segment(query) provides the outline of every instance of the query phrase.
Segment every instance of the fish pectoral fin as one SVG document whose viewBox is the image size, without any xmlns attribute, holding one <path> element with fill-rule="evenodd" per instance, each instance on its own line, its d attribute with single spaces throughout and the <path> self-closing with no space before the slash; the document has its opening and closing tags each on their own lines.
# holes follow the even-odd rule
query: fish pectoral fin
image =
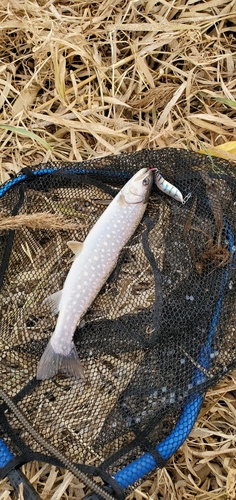
<svg viewBox="0 0 236 500">
<path fill-rule="evenodd" d="M 59 312 L 60 308 L 60 303 L 62 294 L 62 290 L 61 290 L 57 292 L 56 292 L 49 296 L 45 298 L 42 304 L 44 305 L 44 304 L 48 303 L 52 314 L 55 315 Z"/>
<path fill-rule="evenodd" d="M 125 197 L 123 193 L 120 193 L 120 197 L 119 195 L 118 200 L 119 205 L 124 206 L 126 206 L 127 202 L 126 204 L 126 200 Z"/>
<path fill-rule="evenodd" d="M 70 248 L 75 255 L 76 256 L 78 256 L 81 252 L 83 248 L 83 244 L 84 243 L 73 240 L 67 242 L 68 247 Z"/>
</svg>

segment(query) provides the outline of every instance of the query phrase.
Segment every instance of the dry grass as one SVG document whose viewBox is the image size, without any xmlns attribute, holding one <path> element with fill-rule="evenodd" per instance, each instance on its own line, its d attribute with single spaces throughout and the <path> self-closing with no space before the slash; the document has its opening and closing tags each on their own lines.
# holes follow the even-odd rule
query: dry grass
<svg viewBox="0 0 236 500">
<path fill-rule="evenodd" d="M 63 0 L 2 0 L 0 8 L 0 102 L 1 106 L 0 133 L 1 160 L 0 167 L 0 181 L 4 181 L 23 167 L 49 160 L 72 161 L 156 147 L 177 147 L 199 151 L 203 145 L 217 151 L 217 146 L 235 139 L 236 119 L 235 37 L 236 25 L 236 0 L 159 0 L 116 0 L 83 1 Z M 236 498 L 235 427 L 235 381 L 232 373 L 207 395 L 202 411 L 194 429 L 186 442 L 165 468 L 146 481 L 131 497 L 140 500 L 149 498 L 171 500 L 186 498 L 203 500 L 214 499 L 230 500 Z M 80 499 L 85 494 L 82 485 L 68 473 L 46 465 L 31 463 L 22 468 L 43 499 Z M 0 485 L 0 500 L 8 500 L 15 497 L 5 479 Z M 228 158 L 235 161 L 236 157 L 228 152 Z"/>
<path fill-rule="evenodd" d="M 13 217 L 5 217 L 3 213 L 0 212 L 0 230 L 15 229 L 24 227 L 36 229 L 42 229 L 40 228 L 49 229 L 63 230 L 74 229 L 78 229 L 78 224 L 72 223 L 64 219 L 64 217 L 56 214 L 46 213 L 37 213 L 31 214 L 17 215 Z"/>
</svg>

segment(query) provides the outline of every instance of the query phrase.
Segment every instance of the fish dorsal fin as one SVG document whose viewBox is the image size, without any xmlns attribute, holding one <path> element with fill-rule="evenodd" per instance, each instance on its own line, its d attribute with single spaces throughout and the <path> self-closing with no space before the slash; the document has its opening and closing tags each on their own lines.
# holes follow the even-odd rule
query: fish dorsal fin
<svg viewBox="0 0 236 500">
<path fill-rule="evenodd" d="M 68 241 L 67 244 L 68 246 L 72 251 L 75 255 L 76 256 L 78 256 L 81 252 L 83 248 L 83 243 L 73 240 L 72 241 Z"/>
<path fill-rule="evenodd" d="M 59 312 L 60 308 L 60 303 L 62 294 L 62 290 L 56 292 L 49 296 L 45 298 L 42 304 L 44 305 L 44 304 L 48 303 L 49 306 L 53 315 L 55 315 Z"/>
</svg>

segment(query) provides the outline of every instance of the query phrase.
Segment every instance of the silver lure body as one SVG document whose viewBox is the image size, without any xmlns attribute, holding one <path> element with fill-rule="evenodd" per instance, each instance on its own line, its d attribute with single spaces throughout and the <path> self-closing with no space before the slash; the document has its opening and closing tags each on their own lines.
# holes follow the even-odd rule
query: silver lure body
<svg viewBox="0 0 236 500">
<path fill-rule="evenodd" d="M 162 191 L 175 199 L 180 202 L 183 203 L 183 197 L 181 192 L 173 185 L 169 182 L 165 180 L 161 174 L 155 169 L 154 180 L 158 188 Z"/>
<path fill-rule="evenodd" d="M 136 229 L 145 211 L 153 180 L 153 175 L 150 169 L 143 168 L 132 177 L 116 196 L 95 224 L 83 243 L 69 242 L 69 246 L 74 250 L 76 256 L 64 284 L 63 290 L 46 299 L 51 306 L 54 313 L 59 312 L 56 328 L 40 361 L 37 372 L 37 379 L 50 378 L 58 372 L 66 373 L 80 379 L 84 378 L 83 369 L 74 346 L 73 339 L 75 328 L 82 318 L 116 265 L 119 254 Z"/>
</svg>

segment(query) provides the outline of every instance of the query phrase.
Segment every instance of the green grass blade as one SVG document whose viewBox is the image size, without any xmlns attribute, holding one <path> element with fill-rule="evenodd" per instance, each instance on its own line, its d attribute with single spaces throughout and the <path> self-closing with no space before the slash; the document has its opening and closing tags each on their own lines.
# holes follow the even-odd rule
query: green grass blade
<svg viewBox="0 0 236 500">
<path fill-rule="evenodd" d="M 209 100 L 209 99 L 218 102 L 222 103 L 232 108 L 235 108 L 236 106 L 236 101 L 233 101 L 233 100 L 221 97 L 214 97 L 204 93 L 204 92 L 199 91 L 198 94 L 199 95 L 203 98 Z"/>
<path fill-rule="evenodd" d="M 51 151 L 53 151 L 52 147 L 43 139 L 35 133 L 23 128 L 24 127 L 17 127 L 9 125 L 1 124 L 0 127 L 0 129 L 4 129 L 15 133 L 23 135 L 31 139 L 36 141 Z"/>
</svg>

